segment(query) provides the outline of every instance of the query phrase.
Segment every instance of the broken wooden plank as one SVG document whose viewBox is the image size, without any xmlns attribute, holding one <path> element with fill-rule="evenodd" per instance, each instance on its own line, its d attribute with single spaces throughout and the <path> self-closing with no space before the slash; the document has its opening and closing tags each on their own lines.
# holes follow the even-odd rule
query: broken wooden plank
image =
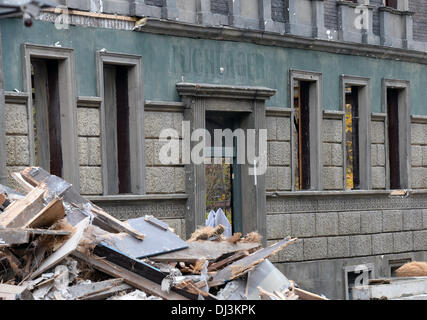
<svg viewBox="0 0 427 320">
<path fill-rule="evenodd" d="M 50 227 L 51 225 L 65 216 L 65 212 L 62 200 L 63 199 L 55 197 L 51 202 L 36 215 L 23 226 L 25 228 L 33 228 Z"/>
<path fill-rule="evenodd" d="M 250 251 L 260 247 L 260 243 L 239 243 L 233 244 L 226 241 L 196 241 L 188 243 L 189 248 L 171 253 L 151 257 L 150 259 L 157 262 L 179 262 L 194 263 L 203 258 L 213 261 L 226 254 L 230 254 L 241 251 Z"/>
<path fill-rule="evenodd" d="M 242 251 L 240 251 L 224 259 L 217 262 L 213 263 L 208 267 L 208 271 L 216 271 L 240 259 L 249 255 L 249 252 L 246 250 Z"/>
<path fill-rule="evenodd" d="M 107 246 L 98 246 L 92 251 L 96 255 L 105 258 L 107 262 L 110 262 L 115 264 L 126 269 L 131 270 L 135 273 L 142 276 L 147 279 L 156 283 L 160 285 L 167 274 L 161 271 L 157 268 L 152 266 L 145 262 L 134 258 L 121 252 L 114 248 Z M 192 295 L 189 295 L 187 291 L 173 288 L 171 289 L 179 294 L 181 294 L 192 299 L 196 298 Z"/>
<path fill-rule="evenodd" d="M 188 300 L 188 298 L 174 292 L 169 293 L 162 291 L 160 285 L 129 270 L 119 266 L 109 261 L 105 261 L 99 257 L 95 256 L 87 256 L 75 250 L 72 254 L 74 257 L 99 270 L 111 276 L 116 277 L 123 278 L 126 283 L 151 295 L 154 295 L 166 300 Z"/>
<path fill-rule="evenodd" d="M 27 243 L 30 241 L 30 235 L 42 235 L 63 236 L 70 235 L 71 232 L 63 230 L 57 230 L 35 229 L 24 229 L 6 228 L 4 229 L 0 229 L 0 243 L 4 243 L 8 245 L 15 245 Z"/>
<path fill-rule="evenodd" d="M 304 290 L 299 288 L 294 287 L 293 289 L 294 293 L 300 297 L 300 299 L 305 300 L 330 300 L 326 298 L 321 296 Z"/>
<path fill-rule="evenodd" d="M 129 285 L 124 283 L 124 280 L 120 278 L 115 278 L 117 279 L 113 279 L 92 283 L 75 285 L 67 288 L 68 293 L 73 297 L 70 299 L 85 300 L 93 300 L 104 299 L 123 291 L 131 290 L 133 287 Z"/>
<path fill-rule="evenodd" d="M 125 232 L 140 240 L 144 239 L 144 235 L 117 219 L 107 213 L 102 209 L 96 206 L 82 196 L 71 187 L 71 185 L 64 180 L 56 176 L 50 174 L 44 169 L 37 167 L 28 167 L 20 172 L 22 177 L 29 183 L 34 186 L 37 186 L 43 183 L 43 187 L 47 189 L 52 196 L 59 196 L 63 197 L 63 201 L 73 205 L 80 210 L 75 210 L 67 211 L 67 220 L 74 226 L 87 216 L 82 208 L 89 205 L 91 206 L 91 211 L 95 214 L 95 218 L 92 223 L 107 231 L 112 232 Z"/>
<path fill-rule="evenodd" d="M 25 287 L 5 284 L 0 284 L 0 300 L 34 300 L 33 296 L 29 290 Z"/>
<path fill-rule="evenodd" d="M 261 287 L 257 287 L 261 300 L 282 300 L 278 296 L 270 292 L 265 290 Z"/>
<path fill-rule="evenodd" d="M 0 251 L 0 255 L 5 256 L 8 261 L 10 266 L 17 275 L 20 275 L 22 272 L 22 265 L 20 261 L 11 250 L 8 249 L 10 248 L 2 248 L 2 251 Z"/>
<path fill-rule="evenodd" d="M 108 224 L 119 232 L 125 232 L 129 234 L 139 240 L 143 240 L 145 236 L 140 232 L 136 231 L 135 229 L 131 227 L 127 224 L 119 220 L 108 214 L 102 209 L 94 205 L 93 205 L 91 209 L 97 216 L 99 218 Z"/>
<path fill-rule="evenodd" d="M 126 283 L 122 283 L 121 285 L 110 287 L 112 288 L 107 288 L 99 290 L 99 292 L 94 292 L 91 294 L 80 298 L 77 300 L 104 300 L 110 297 L 117 295 L 121 293 L 127 293 L 135 289 L 134 287 Z"/>
<path fill-rule="evenodd" d="M 0 215 L 0 226 L 7 228 L 18 228 L 23 226 L 39 212 L 44 208 L 44 203 L 43 196 L 45 191 L 41 188 L 36 188 L 28 193 L 24 199 L 16 201 L 7 207 L 3 214 Z"/>
<path fill-rule="evenodd" d="M 6 246 L 22 244 L 27 243 L 30 241 L 30 233 L 26 232 L 25 230 L 15 229 L 0 229 L 0 243 L 6 245 Z"/>
<path fill-rule="evenodd" d="M 212 282 L 214 284 L 220 283 L 224 283 L 227 281 L 232 280 L 245 274 L 252 268 L 280 251 L 297 240 L 296 238 L 292 239 L 288 237 L 266 248 L 264 248 L 253 253 L 248 256 L 237 261 L 233 263 L 225 268 L 221 270 L 213 277 Z"/>
<path fill-rule="evenodd" d="M 91 219 L 87 218 L 82 221 L 76 226 L 76 230 L 72 237 L 66 242 L 54 253 L 47 258 L 34 273 L 32 273 L 29 279 L 33 279 L 41 274 L 45 271 L 51 268 L 61 261 L 77 248 L 78 245 L 83 236 L 85 230 L 89 225 Z"/>
<path fill-rule="evenodd" d="M 12 172 L 11 175 L 14 180 L 24 189 L 27 193 L 32 191 L 35 187 L 33 186 L 25 180 L 19 172 Z"/>
<path fill-rule="evenodd" d="M 169 230 L 169 225 L 162 221 L 157 219 L 152 216 L 148 215 L 147 214 L 144 218 L 144 222 L 145 221 L 157 227 L 162 230 L 167 231 Z"/>
</svg>

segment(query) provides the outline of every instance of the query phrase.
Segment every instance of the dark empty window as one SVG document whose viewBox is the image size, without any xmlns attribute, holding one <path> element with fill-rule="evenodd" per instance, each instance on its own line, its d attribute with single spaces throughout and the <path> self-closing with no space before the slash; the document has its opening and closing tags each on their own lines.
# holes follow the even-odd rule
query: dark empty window
<svg viewBox="0 0 427 320">
<path fill-rule="evenodd" d="M 131 193 L 130 151 L 129 122 L 129 105 L 128 82 L 128 67 L 116 65 L 104 65 L 104 72 L 105 111 L 106 123 L 106 142 L 107 153 L 112 157 L 109 157 L 111 163 L 108 164 L 108 168 L 109 184 L 108 188 L 109 194 L 118 194 Z"/>
<path fill-rule="evenodd" d="M 359 158 L 359 86 L 347 86 L 345 92 L 345 101 L 346 139 L 346 166 L 347 170 L 346 175 L 346 189 L 360 189 Z"/>
<path fill-rule="evenodd" d="M 385 6 L 390 7 L 396 9 L 397 9 L 398 5 L 398 0 L 385 0 Z"/>
<path fill-rule="evenodd" d="M 297 146 L 296 151 L 297 167 L 295 171 L 295 180 L 296 184 L 295 186 L 296 190 L 305 190 L 310 189 L 310 111 L 310 81 L 302 81 L 296 80 L 294 83 L 294 107 L 296 111 L 294 119 L 294 123 L 297 135 L 296 144 Z"/>
<path fill-rule="evenodd" d="M 399 138 L 399 95 L 400 89 L 391 88 L 387 88 L 387 107 L 388 129 L 389 156 L 390 178 L 390 189 L 400 189 L 401 185 L 400 176 Z"/>
<path fill-rule="evenodd" d="M 163 1 L 165 0 L 145 0 L 145 4 L 148 5 L 160 7 L 163 7 Z"/>
<path fill-rule="evenodd" d="M 61 142 L 61 120 L 58 66 L 58 61 L 49 59 L 31 59 L 32 71 L 32 91 L 34 104 L 33 106 L 34 128 L 35 163 L 47 170 L 52 174 L 63 177 L 63 164 Z"/>
</svg>

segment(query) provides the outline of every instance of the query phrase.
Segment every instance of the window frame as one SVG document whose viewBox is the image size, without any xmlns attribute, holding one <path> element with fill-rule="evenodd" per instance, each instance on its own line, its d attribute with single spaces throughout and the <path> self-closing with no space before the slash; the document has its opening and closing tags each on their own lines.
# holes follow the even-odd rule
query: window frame
<svg viewBox="0 0 427 320">
<path fill-rule="evenodd" d="M 410 81 L 406 80 L 390 79 L 384 79 L 382 81 L 382 111 L 385 115 L 385 121 L 384 126 L 385 130 L 384 135 L 385 141 L 386 165 L 386 189 L 390 191 L 390 177 L 389 150 L 388 125 L 388 113 L 387 88 L 403 90 L 399 94 L 398 108 L 399 134 L 399 159 L 400 189 L 409 189 L 411 186 L 411 118 L 410 91 Z"/>
<path fill-rule="evenodd" d="M 356 272 L 356 268 L 361 275 L 363 272 L 361 269 L 365 268 L 368 273 L 368 279 L 375 279 L 376 275 L 375 265 L 372 263 L 365 263 L 363 264 L 357 265 L 345 266 L 343 267 L 344 285 L 345 300 L 349 300 L 349 289 L 348 274 L 352 272 L 352 273 Z M 369 273 L 370 275 L 372 277 L 369 277 Z"/>
<path fill-rule="evenodd" d="M 344 181 L 343 188 L 347 191 L 355 191 L 346 189 L 346 173 L 347 169 L 346 158 L 346 146 L 347 140 L 345 132 L 346 125 L 345 120 L 345 100 L 346 102 L 345 90 L 346 86 L 356 86 L 363 89 L 359 91 L 359 109 L 358 107 L 359 115 L 359 169 L 360 189 L 357 190 L 369 190 L 372 188 L 371 183 L 371 139 L 370 135 L 371 121 L 371 91 L 370 78 L 346 75 L 341 75 L 340 80 L 340 106 L 342 111 L 344 111 L 343 122 L 343 169 Z"/>
<path fill-rule="evenodd" d="M 322 152 L 322 124 L 323 120 L 322 105 L 322 73 L 316 72 L 292 69 L 289 69 L 289 104 L 291 111 L 291 170 L 292 174 L 291 179 L 292 186 L 291 190 L 297 192 L 302 192 L 312 190 L 317 190 L 319 191 L 323 189 L 322 173 L 323 169 Z M 296 164 L 298 160 L 293 151 L 295 148 L 295 134 L 296 130 L 292 124 L 293 123 L 292 119 L 296 116 L 296 110 L 293 103 L 294 92 L 294 88 L 293 84 L 295 80 L 313 82 L 310 86 L 310 116 L 310 169 L 310 188 L 306 190 L 296 190 L 295 184 Z"/>
<path fill-rule="evenodd" d="M 23 77 L 23 90 L 28 93 L 27 111 L 28 115 L 28 127 L 30 159 L 30 166 L 35 165 L 35 156 L 34 125 L 35 120 L 32 113 L 33 106 L 31 72 L 31 58 L 46 59 L 58 60 L 58 71 L 60 99 L 61 121 L 61 145 L 63 160 L 63 178 L 71 183 L 76 191 L 80 191 L 79 159 L 77 145 L 77 99 L 76 90 L 74 50 L 71 48 L 37 45 L 26 43 L 22 45 Z"/>
<path fill-rule="evenodd" d="M 109 182 L 108 175 L 109 169 L 107 165 L 113 161 L 112 156 L 107 153 L 106 147 L 106 115 L 104 101 L 104 65 L 117 65 L 129 67 L 128 75 L 129 113 L 130 121 L 129 125 L 130 151 L 131 188 L 132 194 L 141 195 L 146 194 L 145 171 L 145 145 L 144 122 L 144 105 L 143 82 L 142 56 L 112 52 L 106 52 L 96 51 L 97 82 L 97 87 L 98 95 L 101 99 L 101 139 L 102 161 L 103 185 L 103 195 L 109 195 L 109 184 L 118 182 L 117 181 Z"/>
</svg>

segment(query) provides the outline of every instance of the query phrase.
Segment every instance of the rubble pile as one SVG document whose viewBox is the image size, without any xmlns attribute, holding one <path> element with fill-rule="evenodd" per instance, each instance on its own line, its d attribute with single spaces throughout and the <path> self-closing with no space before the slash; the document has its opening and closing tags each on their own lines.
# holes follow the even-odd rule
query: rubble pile
<svg viewBox="0 0 427 320">
<path fill-rule="evenodd" d="M 223 226 L 199 228 L 188 241 L 181 240 L 167 224 L 151 216 L 121 221 L 112 216 L 74 191 L 69 183 L 37 167 L 29 167 L 12 175 L 26 193 L 21 193 L 0 184 L 0 300 L 156 300 L 240 300 L 244 299 L 283 300 L 308 299 L 325 300 L 324 298 L 298 288 L 294 282 L 287 279 L 268 259 L 297 240 L 288 237 L 266 248 L 262 248 L 259 234 L 253 233 L 243 236 L 239 233 L 225 239 Z"/>
</svg>

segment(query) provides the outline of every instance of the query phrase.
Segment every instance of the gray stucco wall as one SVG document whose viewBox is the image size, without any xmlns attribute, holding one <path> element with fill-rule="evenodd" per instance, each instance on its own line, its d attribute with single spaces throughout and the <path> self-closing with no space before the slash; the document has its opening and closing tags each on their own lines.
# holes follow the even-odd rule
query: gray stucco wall
<svg viewBox="0 0 427 320">
<path fill-rule="evenodd" d="M 288 278 L 296 280 L 301 287 L 327 296 L 333 299 L 344 299 L 343 267 L 365 263 L 375 262 L 378 277 L 391 276 L 384 255 L 391 259 L 398 257 L 425 259 L 427 250 L 427 209 L 427 197 L 423 195 L 416 195 L 405 198 L 395 197 L 390 199 L 388 194 L 381 194 L 360 196 L 347 194 L 343 195 L 304 196 L 267 198 L 267 238 L 269 244 L 289 235 L 299 238 L 296 242 L 271 259 Z"/>
<path fill-rule="evenodd" d="M 380 20 L 379 11 L 376 9 L 374 9 L 373 14 L 373 32 L 375 35 L 379 35 L 380 33 Z M 383 5 L 383 0 L 370 0 L 370 4 L 376 7 L 384 6 Z"/>
</svg>

